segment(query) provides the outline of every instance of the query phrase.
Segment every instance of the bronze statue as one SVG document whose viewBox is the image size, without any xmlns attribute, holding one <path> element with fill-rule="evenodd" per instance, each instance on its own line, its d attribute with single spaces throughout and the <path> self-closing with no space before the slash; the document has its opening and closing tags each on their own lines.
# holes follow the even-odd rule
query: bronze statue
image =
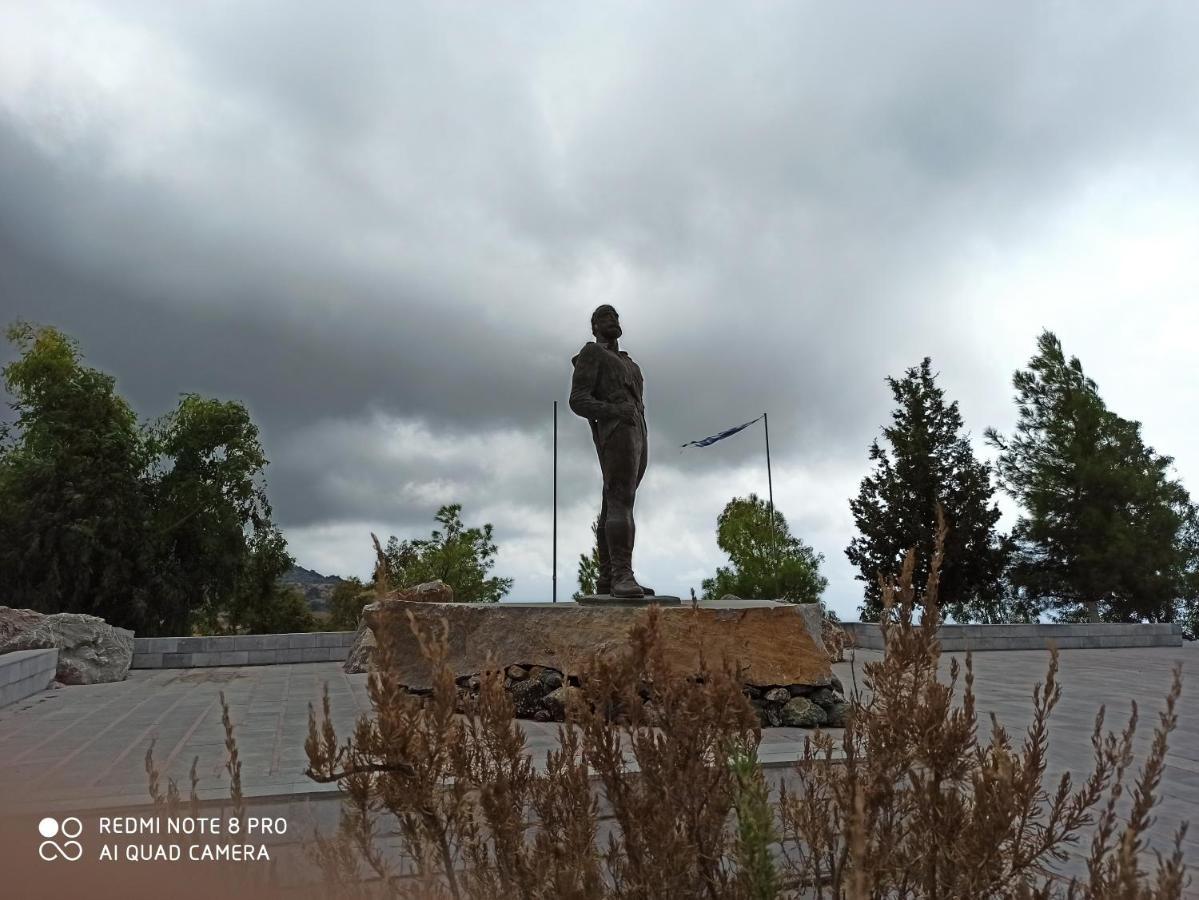
<svg viewBox="0 0 1199 900">
<path fill-rule="evenodd" d="M 600 305 L 591 316 L 591 328 L 596 341 L 587 343 L 571 361 L 574 368 L 569 404 L 572 411 L 589 421 L 603 476 L 603 493 L 597 531 L 600 568 L 596 586 L 597 594 L 621 598 L 639 598 L 653 595 L 653 591 L 637 583 L 632 570 L 632 554 L 635 537 L 633 510 L 636 492 L 646 469 L 647 459 L 647 436 L 643 399 L 643 379 L 640 367 L 617 345 L 622 332 L 617 311 L 611 305 Z"/>
</svg>

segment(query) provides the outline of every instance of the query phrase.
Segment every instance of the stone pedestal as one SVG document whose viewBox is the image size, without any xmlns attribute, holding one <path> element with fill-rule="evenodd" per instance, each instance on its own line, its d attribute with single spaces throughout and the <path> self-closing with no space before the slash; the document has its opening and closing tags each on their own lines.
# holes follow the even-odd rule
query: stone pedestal
<svg viewBox="0 0 1199 900">
<path fill-rule="evenodd" d="M 577 602 L 582 605 L 606 606 L 641 607 L 656 604 L 662 606 L 677 606 L 681 604 L 681 600 L 678 596 L 664 595 L 655 595 L 639 598 L 630 598 L 616 597 L 610 594 L 583 595 Z"/>
<path fill-rule="evenodd" d="M 582 605 L 571 603 L 510 604 L 410 603 L 373 603 L 363 614 L 377 640 L 390 642 L 402 683 L 413 689 L 429 688 L 429 671 L 409 622 L 426 633 L 440 633 L 443 621 L 448 628 L 449 664 L 456 675 L 470 675 L 495 667 L 519 666 L 552 669 L 569 678 L 580 674 L 596 654 L 623 653 L 631 626 L 645 621 L 650 611 L 647 606 Z M 745 608 L 693 607 L 689 604 L 660 607 L 659 630 L 668 663 L 681 676 L 699 671 L 701 655 L 711 666 L 719 666 L 723 657 L 740 667 L 747 687 L 805 686 L 822 687 L 832 684 L 831 666 L 822 642 L 819 605 L 768 604 Z"/>
</svg>

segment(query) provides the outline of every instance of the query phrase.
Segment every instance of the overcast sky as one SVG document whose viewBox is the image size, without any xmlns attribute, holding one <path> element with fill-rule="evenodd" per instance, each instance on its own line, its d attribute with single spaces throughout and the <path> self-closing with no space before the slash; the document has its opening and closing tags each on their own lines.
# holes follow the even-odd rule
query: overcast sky
<svg viewBox="0 0 1199 900">
<path fill-rule="evenodd" d="M 89 363 L 111 372 L 142 416 L 161 415 L 187 390 L 245 401 L 264 434 L 271 501 L 299 564 L 327 573 L 368 574 L 370 533 L 426 536 L 438 505 L 461 501 L 467 523 L 493 522 L 500 551 L 496 573 L 515 577 L 511 600 L 550 598 L 552 401 L 560 402 L 560 596 L 569 596 L 599 500 L 599 472 L 585 423 L 566 410 L 571 358 L 588 339 L 590 310 L 610 302 L 621 312 L 625 347 L 645 371 L 651 461 L 638 501 L 637 573 L 660 592 L 685 594 L 724 561 L 713 536 L 716 516 L 732 496 L 767 491 L 761 426 L 711 447 L 680 452 L 677 445 L 770 412 L 775 499 L 796 534 L 824 555 L 830 606 L 850 616 L 861 598 L 843 550 L 854 533 L 848 506 L 892 401 L 883 380 L 929 355 L 984 457 L 983 428 L 1013 424 L 1010 380 L 1047 326 L 1079 357 L 1114 410 L 1135 419 L 1193 492 L 1199 490 L 1195 341 L 1199 334 L 1199 5 L 1192 3 L 519 3 L 67 2 L 0 1 L 0 319 L 54 323 L 81 341 Z"/>
</svg>

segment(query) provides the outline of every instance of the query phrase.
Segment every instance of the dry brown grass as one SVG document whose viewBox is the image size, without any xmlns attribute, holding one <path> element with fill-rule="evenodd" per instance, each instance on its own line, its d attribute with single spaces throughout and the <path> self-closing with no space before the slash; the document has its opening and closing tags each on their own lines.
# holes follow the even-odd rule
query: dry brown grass
<svg viewBox="0 0 1199 900">
<path fill-rule="evenodd" d="M 786 789 L 772 792 L 755 754 L 761 734 L 738 675 L 726 662 L 681 679 L 665 667 L 654 616 L 631 632 L 627 654 L 596 661 L 568 692 L 568 722 L 559 728 L 560 744 L 539 768 L 531 758 L 498 667 L 484 673 L 478 695 L 463 702 L 446 661 L 446 634 L 418 634 L 433 675 L 431 691 L 413 694 L 397 680 L 384 634 L 367 685 L 373 709 L 343 741 L 332 726 L 327 691 L 322 715 L 310 711 L 307 772 L 317 782 L 337 782 L 346 794 L 338 833 L 317 836 L 311 848 L 331 896 L 450 898 L 713 898 L 1181 898 L 1186 888 L 1181 829 L 1168 856 L 1148 856 L 1147 838 L 1182 684 L 1177 670 L 1144 763 L 1133 773 L 1136 709 L 1120 733 L 1105 732 L 1102 708 L 1094 720 L 1092 772 L 1077 783 L 1069 776 L 1047 783 L 1048 721 L 1061 696 L 1056 651 L 1032 699 L 1032 722 L 1018 741 L 992 718 L 988 737 L 980 740 L 970 657 L 939 678 L 937 558 L 926 585 L 913 586 L 911 556 L 896 579 L 883 584 L 885 657 L 866 664 L 844 734 L 820 733 L 809 741 Z M 1085 859 L 1086 875 L 1072 882 L 1055 875 L 1052 867 L 1072 852 Z M 230 776 L 240 771 L 227 706 L 225 715 Z M 148 753 L 151 794 L 163 797 Z M 178 802 L 178 789 L 170 782 L 163 802 Z"/>
<path fill-rule="evenodd" d="M 1068 774 L 1047 785 L 1048 719 L 1061 698 L 1056 651 L 1051 652 L 1045 682 L 1034 691 L 1032 721 L 1019 744 L 992 718 L 989 738 L 979 740 L 970 655 L 963 670 L 952 660 L 946 680 L 939 680 L 938 552 L 928 581 L 921 592 L 912 584 L 913 556 L 909 555 L 898 578 L 883 584 L 885 658 L 864 665 L 864 689 L 853 700 L 855 711 L 840 742 L 824 734 L 809 742 L 796 784 L 780 798 L 784 837 L 789 839 L 788 869 L 816 897 L 979 897 L 1171 898 L 1182 896 L 1184 873 L 1181 850 L 1185 827 L 1178 833 L 1172 854 L 1147 865 L 1144 852 L 1155 794 L 1163 772 L 1168 735 L 1176 726 L 1181 677 L 1177 669 L 1147 757 L 1135 779 L 1130 774 L 1137 717 L 1135 705 L 1128 726 L 1118 734 L 1103 732 L 1104 710 L 1098 710 L 1092 738 L 1093 771 L 1078 784 Z M 1086 877 L 1068 882 L 1053 875 L 1051 865 L 1065 860 L 1086 829 L 1093 829 Z M 1133 804 L 1124 822 L 1117 815 L 1121 798 L 1131 794 Z M 912 620 L 916 608 L 924 609 L 919 625 Z"/>
</svg>

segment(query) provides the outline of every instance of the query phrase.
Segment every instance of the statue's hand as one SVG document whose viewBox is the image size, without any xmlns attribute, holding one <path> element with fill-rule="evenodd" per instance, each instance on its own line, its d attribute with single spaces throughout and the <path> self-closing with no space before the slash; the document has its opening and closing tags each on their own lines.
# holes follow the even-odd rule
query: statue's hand
<svg viewBox="0 0 1199 900">
<path fill-rule="evenodd" d="M 636 424 L 637 420 L 637 408 L 635 404 L 630 401 L 622 401 L 614 404 L 615 416 L 619 421 L 625 424 Z"/>
</svg>

